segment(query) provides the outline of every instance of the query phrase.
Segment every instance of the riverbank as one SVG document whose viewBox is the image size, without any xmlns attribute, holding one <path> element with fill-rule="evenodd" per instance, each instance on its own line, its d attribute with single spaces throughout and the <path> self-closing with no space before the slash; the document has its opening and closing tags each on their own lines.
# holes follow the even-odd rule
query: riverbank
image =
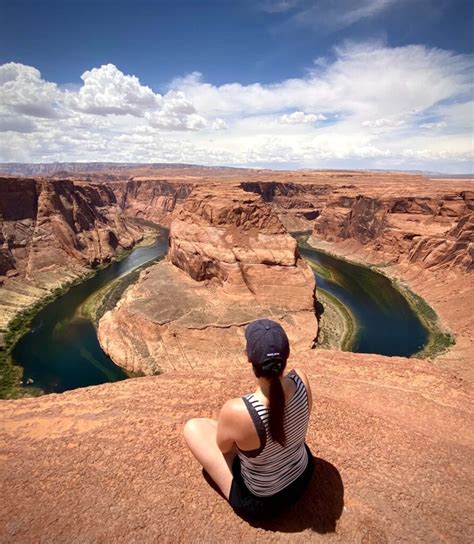
<svg viewBox="0 0 474 544">
<path fill-rule="evenodd" d="M 141 266 L 114 280 L 109 283 L 89 296 L 79 308 L 78 311 L 81 316 L 90 320 L 96 329 L 101 317 L 108 311 L 113 309 L 124 293 L 126 289 L 137 281 L 141 273 L 147 268 L 157 263 L 161 259 L 157 259 L 146 263 Z"/>
<path fill-rule="evenodd" d="M 314 348 L 333 349 L 339 349 L 343 351 L 352 351 L 356 343 L 358 327 L 359 326 L 356 318 L 349 308 L 343 304 L 339 299 L 324 289 L 321 288 L 316 285 L 316 313 L 319 325 L 317 341 Z M 331 271 L 320 264 L 310 259 L 306 259 L 307 263 L 318 276 L 334 281 L 335 280 Z"/>
<path fill-rule="evenodd" d="M 317 288 L 317 314 L 319 325 L 316 348 L 331 349 L 338 349 L 342 351 L 352 351 L 356 343 L 358 325 L 355 317 L 346 306 L 345 306 L 335 297 L 325 290 Z"/>
<path fill-rule="evenodd" d="M 358 266 L 366 268 L 386 277 L 405 299 L 428 333 L 428 339 L 423 348 L 410 356 L 412 357 L 425 359 L 437 357 L 445 352 L 457 342 L 452 332 L 443 328 L 436 312 L 426 300 L 412 290 L 402 278 L 388 273 L 388 268 L 392 265 L 389 263 L 379 263 L 375 264 L 369 263 L 360 259 L 356 259 L 352 254 L 350 259 L 345 255 L 335 252 L 330 244 L 326 242 L 318 243 L 310 235 L 304 242 L 307 246 L 330 256 Z"/>
<path fill-rule="evenodd" d="M 319 325 L 317 341 L 314 348 L 331 349 L 338 349 L 342 351 L 351 351 L 355 345 L 357 337 L 358 325 L 357 319 L 347 306 L 341 303 L 339 299 L 327 291 L 319 287 L 317 281 L 316 290 L 316 313 Z M 329 269 L 312 259 L 306 258 L 306 262 L 318 276 L 337 283 L 337 280 Z M 312 231 L 300 231 L 291 232 L 293 237 L 297 240 L 299 245 L 307 244 L 308 248 L 312 248 L 306 241 Z"/>
<path fill-rule="evenodd" d="M 12 352 L 19 340 L 31 330 L 33 320 L 40 311 L 74 287 L 92 278 L 108 267 L 125 259 L 134 250 L 140 247 L 148 247 L 156 241 L 160 232 L 147 226 L 142 239 L 131 248 L 121 250 L 115 257 L 108 262 L 99 265 L 93 269 L 85 270 L 72 277 L 68 277 L 64 282 L 49 289 L 37 289 L 38 297 L 26 307 L 18 309 L 12 316 L 3 332 L 3 341 L 0 347 L 0 399 L 17 398 L 42 394 L 33 387 L 27 389 L 22 387 L 23 383 L 23 367 L 14 364 L 12 357 Z"/>
<path fill-rule="evenodd" d="M 61 285 L 53 288 L 43 296 L 35 301 L 32 305 L 16 312 L 8 324 L 6 329 L 3 333 L 3 341 L 0 347 L 0 399 L 10 399 L 31 396 L 36 396 L 42 393 L 35 393 L 34 389 L 27 390 L 22 388 L 23 369 L 19 366 L 13 364 L 11 354 L 17 342 L 26 334 L 31 330 L 31 325 L 34 318 L 38 313 L 49 304 L 64 294 L 73 287 L 93 277 L 101 269 L 97 268 L 83 273 L 72 280 L 68 280 Z"/>
</svg>

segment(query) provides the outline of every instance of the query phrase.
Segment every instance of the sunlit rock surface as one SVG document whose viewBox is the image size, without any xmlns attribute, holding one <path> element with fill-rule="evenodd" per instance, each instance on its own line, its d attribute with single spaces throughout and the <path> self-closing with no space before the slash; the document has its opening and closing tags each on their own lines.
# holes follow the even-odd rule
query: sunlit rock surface
<svg viewBox="0 0 474 544">
<path fill-rule="evenodd" d="M 443 193 L 434 186 L 431 192 L 423 186 L 414 195 L 394 183 L 393 187 L 387 188 L 385 192 L 372 190 L 365 194 L 359 194 L 355 191 L 338 191 L 332 195 L 323 211 L 314 222 L 313 237 L 314 241 L 343 242 L 345 247 L 352 243 L 354 251 L 358 248 L 373 251 L 374 257 L 378 256 L 380 262 L 386 261 L 391 263 L 404 262 L 414 263 L 426 269 L 449 269 L 472 270 L 474 253 L 474 191 L 464 191 Z"/>
<path fill-rule="evenodd" d="M 317 322 L 314 311 L 314 276 L 310 268 L 299 256 L 295 240 L 288 233 L 274 212 L 258 195 L 246 192 L 237 187 L 196 188 L 176 211 L 170 232 L 170 245 L 166 262 L 162 262 L 144 271 L 136 285 L 128 289 L 114 310 L 105 314 L 99 325 L 99 339 L 103 348 L 117 364 L 127 369 L 148 374 L 174 369 L 218 366 L 245 359 L 243 332 L 245 325 L 256 318 L 270 318 L 282 323 L 290 338 L 294 350 L 309 349 L 317 335 Z"/>
<path fill-rule="evenodd" d="M 143 237 L 143 230 L 125 216 L 113 190 L 109 186 L 77 181 L 18 178 L 0 178 L 0 331 L 4 330 L 15 313 L 30 306 L 52 290 L 85 274 L 90 268 L 110 261 L 119 251 L 131 247 Z"/>
<path fill-rule="evenodd" d="M 285 517 L 257 528 L 238 518 L 227 504 L 204 480 L 199 466 L 184 444 L 181 432 L 186 419 L 197 416 L 216 417 L 223 402 L 253 390 L 254 380 L 249 364 L 171 371 L 159 376 L 141 378 L 32 399 L 0 403 L 0 442 L 2 446 L 0 520 L 1 541 L 6 543 L 61 542 L 311 542 L 471 542 L 473 538 L 472 517 L 473 455 L 472 398 L 468 385 L 429 362 L 367 355 L 308 350 L 306 354 L 290 356 L 290 367 L 299 366 L 307 372 L 314 391 L 314 411 L 309 424 L 308 443 L 317 458 L 314 479 L 306 496 Z"/>
<path fill-rule="evenodd" d="M 158 285 L 145 271 L 137 294 L 144 297 L 142 306 L 124 314 L 112 336 L 118 339 L 122 322 L 138 323 L 130 337 L 124 336 L 122 348 L 127 354 L 162 341 L 154 333 L 164 330 L 169 363 L 164 374 L 42 397 L 0 403 L 0 478 L 2 490 L 0 505 L 0 541 L 5 542 L 297 542 L 446 542 L 461 543 L 473 541 L 474 440 L 472 422 L 473 376 L 474 283 L 469 268 L 470 221 L 466 207 L 471 180 L 428 180 L 422 176 L 367 172 L 278 172 L 184 167 L 134 168 L 127 166 L 90 174 L 98 182 L 112 185 L 121 215 L 125 215 L 124 202 L 145 220 L 158 216 L 169 224 L 171 214 L 197 183 L 241 184 L 247 191 L 259 193 L 290 230 L 303 230 L 322 217 L 315 239 L 329 251 L 365 262 L 381 263 L 389 276 L 396 276 L 431 303 L 443 323 L 456 337 L 456 345 L 433 361 L 311 350 L 302 345 L 291 353 L 290 366 L 302 367 L 308 374 L 314 391 L 314 411 L 309 424 L 308 443 L 317 457 L 315 477 L 305 498 L 287 515 L 263 527 L 254 527 L 236 517 L 226 502 L 209 487 L 182 439 L 182 424 L 192 416 L 216 417 L 226 399 L 248 393 L 254 386 L 252 372 L 243 354 L 242 327 L 227 327 L 233 334 L 218 336 L 219 327 L 206 325 L 206 319 L 220 320 L 233 303 L 238 319 L 259 315 L 257 303 L 250 316 L 227 291 L 228 308 L 216 304 L 224 294 L 224 280 L 216 276 L 198 282 L 169 262 L 162 263 L 162 274 L 172 271 L 161 292 L 168 304 L 161 314 L 153 307 Z M 381 203 L 389 195 L 404 203 L 388 212 Z M 18 289 L 45 292 L 43 287 L 18 281 Z M 2 271 L 12 270 L 10 256 L 3 252 Z M 9 209 L 18 211 L 30 197 L 25 191 L 23 204 L 13 200 Z M 190 336 L 189 320 L 202 323 L 195 336 Z M 199 298 L 202 310 L 195 313 L 197 293 L 209 293 Z M 179 276 L 181 290 L 172 290 L 172 283 Z M 207 366 L 196 367 L 193 361 L 209 361 Z M 3 276 L 4 286 L 18 279 Z M 167 314 L 174 305 L 184 310 Z M 170 318 L 180 326 L 171 331 Z M 79 177 L 84 166 L 74 165 Z M 216 355 L 209 352 L 209 344 L 215 345 Z M 153 189 L 165 179 L 166 187 Z M 32 165 L 28 175 L 38 174 Z M 193 343 L 181 343 L 186 335 Z M 127 185 L 135 188 L 127 195 Z M 135 337 L 136 346 L 128 347 Z"/>
</svg>

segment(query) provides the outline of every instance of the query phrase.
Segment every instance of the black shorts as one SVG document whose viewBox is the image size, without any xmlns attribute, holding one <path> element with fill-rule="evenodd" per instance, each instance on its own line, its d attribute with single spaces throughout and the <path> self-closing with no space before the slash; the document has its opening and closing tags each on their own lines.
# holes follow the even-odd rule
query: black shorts
<svg viewBox="0 0 474 544">
<path fill-rule="evenodd" d="M 305 444 L 308 455 L 308 464 L 305 470 L 296 480 L 279 492 L 269 497 L 262 497 L 254 495 L 246 486 L 242 477 L 240 460 L 238 456 L 235 459 L 232 466 L 233 478 L 229 498 L 229 503 L 237 514 L 245 519 L 257 520 L 258 519 L 268 519 L 276 516 L 292 505 L 302 496 L 310 481 L 313 473 L 314 465 L 314 459 L 307 445 Z"/>
</svg>

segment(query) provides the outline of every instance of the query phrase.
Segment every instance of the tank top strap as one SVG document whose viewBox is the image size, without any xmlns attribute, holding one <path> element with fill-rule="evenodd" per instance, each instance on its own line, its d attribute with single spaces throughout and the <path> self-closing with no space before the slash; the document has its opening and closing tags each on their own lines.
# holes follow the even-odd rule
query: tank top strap
<svg viewBox="0 0 474 544">
<path fill-rule="evenodd" d="M 286 375 L 295 383 L 296 387 L 296 391 L 294 395 L 295 397 L 300 389 L 304 391 L 304 397 L 306 401 L 307 406 L 309 406 L 309 402 L 307 389 L 305 384 L 295 369 L 293 369 Z"/>
<path fill-rule="evenodd" d="M 265 426 L 261 416 L 261 411 L 267 409 L 255 397 L 252 392 L 250 394 L 243 396 L 242 399 L 249 413 L 260 440 L 260 446 L 254 450 L 242 450 L 238 448 L 241 453 L 248 457 L 257 457 L 266 446 L 267 438 L 267 434 Z"/>
</svg>

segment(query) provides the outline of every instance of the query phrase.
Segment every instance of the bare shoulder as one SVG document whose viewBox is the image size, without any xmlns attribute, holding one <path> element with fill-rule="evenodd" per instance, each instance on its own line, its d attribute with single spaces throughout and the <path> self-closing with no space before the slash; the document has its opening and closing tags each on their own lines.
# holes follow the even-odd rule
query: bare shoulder
<svg viewBox="0 0 474 544">
<path fill-rule="evenodd" d="M 222 407 L 220 412 L 219 419 L 233 418 L 242 414 L 246 413 L 246 408 L 242 398 L 234 398 L 226 401 Z"/>
<path fill-rule="evenodd" d="M 311 411 L 312 407 L 312 392 L 309 380 L 306 374 L 303 370 L 299 368 L 295 368 L 294 370 L 298 375 L 301 379 L 305 387 L 307 392 L 309 411 Z"/>
<path fill-rule="evenodd" d="M 300 368 L 295 368 L 294 371 L 301 379 L 305 385 L 309 390 L 310 386 L 309 380 L 306 373 Z"/>
</svg>

